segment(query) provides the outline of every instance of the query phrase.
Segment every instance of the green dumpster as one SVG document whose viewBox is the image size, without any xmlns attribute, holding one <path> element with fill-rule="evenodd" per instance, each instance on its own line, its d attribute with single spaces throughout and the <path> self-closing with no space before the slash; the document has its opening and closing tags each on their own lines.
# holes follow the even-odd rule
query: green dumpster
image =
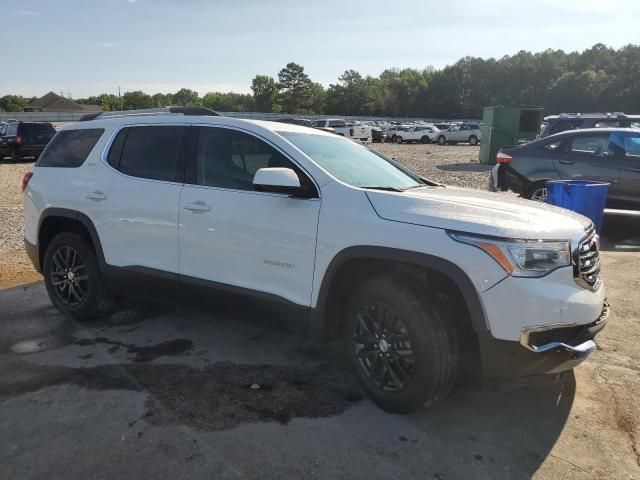
<svg viewBox="0 0 640 480">
<path fill-rule="evenodd" d="M 483 125 L 481 131 L 481 143 L 479 157 L 480 162 L 492 165 L 496 163 L 497 152 L 502 148 L 533 140 L 538 133 L 543 117 L 543 108 L 536 106 L 520 105 L 518 106 L 492 106 L 483 108 Z"/>
</svg>

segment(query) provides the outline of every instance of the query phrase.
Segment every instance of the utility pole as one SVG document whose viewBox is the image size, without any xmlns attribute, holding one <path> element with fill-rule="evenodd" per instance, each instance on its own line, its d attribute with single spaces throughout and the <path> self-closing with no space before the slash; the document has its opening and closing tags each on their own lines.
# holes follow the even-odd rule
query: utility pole
<svg viewBox="0 0 640 480">
<path fill-rule="evenodd" d="M 123 111 L 123 106 L 121 96 L 120 85 L 118 88 L 118 95 L 120 106 L 120 111 Z"/>
</svg>

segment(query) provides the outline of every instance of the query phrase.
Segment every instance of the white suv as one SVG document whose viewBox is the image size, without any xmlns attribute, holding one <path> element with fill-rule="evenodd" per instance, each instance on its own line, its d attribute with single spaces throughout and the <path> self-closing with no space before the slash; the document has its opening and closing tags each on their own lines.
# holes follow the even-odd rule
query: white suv
<svg viewBox="0 0 640 480">
<path fill-rule="evenodd" d="M 451 390 L 463 365 L 481 365 L 488 375 L 499 377 L 561 372 L 581 363 L 595 348 L 593 337 L 605 324 L 608 312 L 599 270 L 598 243 L 591 222 L 579 215 L 526 200 L 503 200 L 498 194 L 444 186 L 425 180 L 376 152 L 334 134 L 290 124 L 228 118 L 192 109 L 173 108 L 146 115 L 112 114 L 66 126 L 53 139 L 24 181 L 25 245 L 34 265 L 43 273 L 49 296 L 56 307 L 73 319 L 86 320 L 110 311 L 119 295 L 143 295 L 171 303 L 209 300 L 212 291 L 258 299 L 303 334 L 328 339 L 342 337 L 354 372 L 372 399 L 387 411 L 406 412 L 444 397 Z"/>
<path fill-rule="evenodd" d="M 438 144 L 443 145 L 450 143 L 468 143 L 472 145 L 477 145 L 481 140 L 481 130 L 479 124 L 471 123 L 462 123 L 464 124 L 455 125 L 446 130 L 444 130 L 437 132 L 436 139 Z"/>
</svg>

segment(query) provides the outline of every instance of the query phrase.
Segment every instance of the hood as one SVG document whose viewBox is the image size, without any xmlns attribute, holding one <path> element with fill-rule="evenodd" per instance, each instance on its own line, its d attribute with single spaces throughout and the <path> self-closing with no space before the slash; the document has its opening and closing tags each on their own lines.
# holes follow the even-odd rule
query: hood
<svg viewBox="0 0 640 480">
<path fill-rule="evenodd" d="M 367 190 L 367 195 L 374 209 L 381 218 L 389 220 L 470 233 L 500 237 L 524 239 L 557 239 L 568 240 L 583 232 L 592 223 L 589 219 L 571 211 L 505 194 L 455 187 L 424 187 L 402 192 L 392 192 Z"/>
</svg>

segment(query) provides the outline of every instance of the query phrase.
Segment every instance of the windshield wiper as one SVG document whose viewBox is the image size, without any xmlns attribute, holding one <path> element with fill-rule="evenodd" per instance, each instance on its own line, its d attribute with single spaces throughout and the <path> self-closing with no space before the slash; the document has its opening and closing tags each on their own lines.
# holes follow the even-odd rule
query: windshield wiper
<svg viewBox="0 0 640 480">
<path fill-rule="evenodd" d="M 359 188 L 368 189 L 381 190 L 385 191 L 400 192 L 404 191 L 404 190 L 391 186 L 363 186 Z"/>
</svg>

